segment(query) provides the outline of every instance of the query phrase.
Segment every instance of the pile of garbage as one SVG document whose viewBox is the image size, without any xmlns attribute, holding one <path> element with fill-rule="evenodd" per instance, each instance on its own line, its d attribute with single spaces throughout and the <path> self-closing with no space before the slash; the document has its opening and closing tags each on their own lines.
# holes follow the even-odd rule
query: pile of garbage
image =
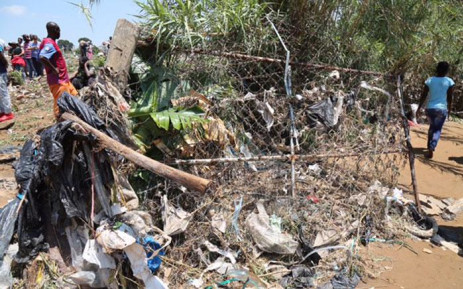
<svg viewBox="0 0 463 289">
<path fill-rule="evenodd" d="M 76 288 L 81 285 L 96 288 L 176 288 L 180 287 L 209 288 L 240 285 L 249 288 L 355 288 L 362 278 L 369 277 L 368 264 L 358 253 L 360 246 L 373 242 L 395 242 L 416 231 L 424 234 L 435 229 L 429 222 L 420 222 L 423 218 L 403 196 L 401 191 L 384 187 L 362 171 L 346 164 L 341 168 L 326 160 L 298 165 L 298 198 L 288 197 L 286 187 L 289 169 L 287 162 L 264 168 L 247 163 L 232 167 L 235 171 L 230 175 L 221 177 L 220 184 L 205 194 L 168 181 L 158 182 L 152 190 L 156 193 L 141 204 L 138 197 L 143 193 L 134 191 L 128 180 L 130 171 L 120 170 L 128 162 L 116 152 L 103 147 L 98 137 L 74 121 L 65 120 L 45 129 L 23 146 L 16 168 L 16 179 L 20 188 L 18 197 L 1 210 L 0 246 L 2 286 L 52 283 L 59 288 Z M 103 121 L 97 112 L 109 108 L 121 112 L 120 104 L 97 109 L 65 93 L 58 102 L 61 113 L 72 113 L 87 124 L 122 144 L 132 145 L 122 118 L 113 117 L 111 121 Z M 244 101 L 256 103 L 267 129 L 271 129 L 273 97 L 268 94 L 266 103 L 249 94 Z M 115 94 L 102 85 L 91 89 L 102 94 Z M 316 116 L 321 106 L 314 106 L 311 115 Z M 113 104 L 122 101 L 118 96 L 112 98 Z M 324 119 L 319 113 L 313 124 Z M 87 102 L 100 103 L 93 98 L 86 98 Z M 207 169 L 198 171 L 204 175 Z M 416 225 L 408 231 L 411 223 Z"/>
<path fill-rule="evenodd" d="M 139 205 L 138 198 L 124 175 L 118 173 L 117 166 L 122 162 L 120 157 L 98 147 L 95 137 L 83 131 L 81 127 L 70 121 L 63 121 L 41 131 L 35 138 L 26 142 L 21 151 L 20 159 L 16 164 L 16 179 L 20 189 L 18 196 L 1 210 L 0 249 L 2 264 L 2 275 L 7 277 L 12 262 L 15 268 L 23 268 L 39 257 L 47 263 L 42 253 L 47 253 L 49 258 L 59 267 L 60 276 L 54 283 L 59 288 L 70 287 L 69 283 L 77 285 L 86 285 L 96 288 L 117 288 L 121 284 L 126 288 L 136 288 L 144 286 L 148 288 L 165 288 L 163 282 L 152 274 L 157 271 L 161 262 L 159 256 L 163 255 L 170 237 L 154 226 L 149 213 L 137 210 Z M 90 107 L 76 98 L 65 94 L 58 100 L 61 112 L 72 112 L 87 123 L 104 132 L 116 140 L 121 139 L 114 132 L 107 128 Z M 2 279 L 3 286 L 11 286 L 14 280 L 10 277 Z M 26 270 L 28 275 L 35 271 Z M 22 276 L 24 280 L 31 276 Z"/>
<path fill-rule="evenodd" d="M 58 102 L 63 119 L 59 122 L 39 131 L 37 135 L 25 143 L 15 164 L 15 175 L 19 190 L 17 197 L 0 210 L 0 287 L 97 288 L 354 288 L 365 278 L 378 276 L 374 262 L 361 254 L 361 248 L 373 242 L 406 244 L 402 241 L 411 235 L 450 247 L 450 243 L 433 219 L 420 213 L 413 202 L 391 184 L 397 179 L 401 156 L 386 153 L 402 146 L 400 124 L 392 121 L 391 94 L 366 82 L 347 93 L 342 92 L 339 73 L 330 73 L 332 86 L 322 85 L 303 90 L 293 98 L 286 98 L 272 88 L 238 97 L 218 98 L 212 91 L 206 96 L 192 89 L 186 92 L 186 83 L 176 85 L 168 78 L 159 79 L 160 87 L 150 83 L 147 103 L 142 99 L 137 111 L 131 111 L 121 92 L 128 88 L 112 82 L 111 71 L 105 69 L 100 72 L 96 83 L 80 92 L 81 100 L 64 94 Z M 147 169 L 148 158 L 132 150 L 137 148 L 131 133 L 144 136 L 142 140 L 166 162 L 180 164 L 182 171 L 156 163 L 152 167 L 160 168 L 146 178 L 146 189 L 135 191 L 129 180 L 135 173 L 141 175 L 129 161 Z M 463 210 L 460 201 L 428 199 L 423 200 L 423 207 L 450 219 Z M 370 99 L 358 97 L 360 89 L 386 96 L 384 114 L 372 109 Z M 182 93 L 171 99 L 156 94 L 167 90 Z M 308 158 L 292 163 L 287 157 L 290 152 Z M 199 180 L 200 186 L 185 186 L 185 178 Z M 156 96 L 167 103 L 162 111 L 157 107 Z M 101 136 L 112 139 L 115 145 L 110 149 Z M 324 156 L 319 158 L 308 157 L 307 152 Z M 132 112 L 132 128 L 127 118 Z M 246 160 L 226 162 L 239 157 Z M 132 160 L 127 157 L 129 152 L 135 156 Z"/>
</svg>

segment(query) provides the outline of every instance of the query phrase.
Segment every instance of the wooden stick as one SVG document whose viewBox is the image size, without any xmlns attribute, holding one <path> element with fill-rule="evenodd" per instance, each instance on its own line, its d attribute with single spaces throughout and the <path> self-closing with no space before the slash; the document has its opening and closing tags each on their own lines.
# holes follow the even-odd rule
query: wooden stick
<svg viewBox="0 0 463 289">
<path fill-rule="evenodd" d="M 161 176 L 172 180 L 194 191 L 205 192 L 211 182 L 211 181 L 176 169 L 149 158 L 135 151 L 113 139 L 88 124 L 76 116 L 69 113 L 64 113 L 61 117 L 65 120 L 69 120 L 79 124 L 81 126 L 87 131 L 91 133 L 97 137 L 103 147 L 107 148 L 131 161 L 136 164 Z"/>
<path fill-rule="evenodd" d="M 295 154 L 293 157 L 291 154 L 283 155 L 263 156 L 247 157 L 227 158 L 205 159 L 175 160 L 174 164 L 197 165 L 205 165 L 221 163 L 249 162 L 254 161 L 290 161 L 294 158 L 294 161 L 313 161 L 326 158 L 339 158 L 352 157 L 366 155 L 381 155 L 402 153 L 403 151 L 400 149 L 393 150 L 389 150 L 381 152 L 376 151 L 367 151 L 359 153 L 355 152 L 351 153 L 337 154 L 313 154 L 299 155 Z"/>
<path fill-rule="evenodd" d="M 224 52 L 216 51 L 207 51 L 198 49 L 191 51 L 184 51 L 189 53 L 194 52 L 192 53 L 207 55 L 223 57 L 248 61 L 258 62 L 277 63 L 285 64 L 285 60 L 265 57 L 254 56 L 237 53 Z M 314 69 L 323 70 L 335 70 L 347 73 L 354 73 L 370 75 L 382 76 L 386 76 L 388 75 L 380 72 L 372 71 L 367 71 L 349 68 L 345 68 L 327 65 L 315 64 L 290 61 L 289 65 L 292 65 Z"/>
<path fill-rule="evenodd" d="M 405 114 L 403 96 L 402 89 L 403 89 L 401 80 L 399 75 L 397 78 L 397 93 L 399 100 L 400 107 L 401 111 L 402 123 L 404 129 L 407 147 L 408 148 L 409 164 L 410 164 L 411 176 L 416 205 L 419 212 L 422 213 L 417 184 L 415 166 L 415 156 L 411 142 L 410 134 L 410 130 L 407 118 Z"/>
</svg>

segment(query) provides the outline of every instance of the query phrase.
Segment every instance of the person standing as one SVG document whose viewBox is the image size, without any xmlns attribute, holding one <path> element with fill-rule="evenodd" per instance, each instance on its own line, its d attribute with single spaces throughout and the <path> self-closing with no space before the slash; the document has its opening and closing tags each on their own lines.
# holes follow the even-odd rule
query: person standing
<svg viewBox="0 0 463 289">
<path fill-rule="evenodd" d="M 60 38 L 60 27 L 55 22 L 48 22 L 46 25 L 48 36 L 41 42 L 40 49 L 40 61 L 44 64 L 46 71 L 48 84 L 54 98 L 54 114 L 57 119 L 59 115 L 59 110 L 57 102 L 62 93 L 66 92 L 76 97 L 78 93 L 70 81 L 68 74 L 66 62 L 60 49 L 56 42 L 56 40 Z"/>
<path fill-rule="evenodd" d="M 32 51 L 30 47 L 30 36 L 28 35 L 23 35 L 24 43 L 24 57 L 26 64 L 26 73 L 29 78 L 29 79 L 33 79 L 36 73 L 32 60 Z"/>
<path fill-rule="evenodd" d="M 29 45 L 29 49 L 31 50 L 32 62 L 37 77 L 43 76 L 43 68 L 39 58 L 40 48 L 39 50 L 40 44 L 37 35 L 31 35 L 32 40 Z"/>
<path fill-rule="evenodd" d="M 426 114 L 430 124 L 428 132 L 428 137 L 427 146 L 428 152 L 427 157 L 432 158 L 438 142 L 440 138 L 443 126 L 447 117 L 448 117 L 452 107 L 452 100 L 455 83 L 452 79 L 446 76 L 449 70 L 449 64 L 444 61 L 437 64 L 436 72 L 436 76 L 431 77 L 426 80 L 421 97 L 419 106 L 417 112 L 418 115 L 429 94 L 429 100 L 426 109 Z"/>
<path fill-rule="evenodd" d="M 14 115 L 11 109 L 11 100 L 8 91 L 8 82 L 7 69 L 9 65 L 4 53 L 5 49 L 5 42 L 0 38 L 0 122 L 2 122 L 14 119 Z"/>
</svg>

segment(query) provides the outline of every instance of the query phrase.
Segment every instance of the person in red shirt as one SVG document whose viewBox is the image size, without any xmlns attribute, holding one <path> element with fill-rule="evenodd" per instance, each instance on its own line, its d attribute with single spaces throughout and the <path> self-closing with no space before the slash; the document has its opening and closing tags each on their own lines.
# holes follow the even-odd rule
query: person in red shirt
<svg viewBox="0 0 463 289">
<path fill-rule="evenodd" d="M 57 105 L 57 102 L 62 93 L 66 92 L 76 97 L 78 93 L 70 81 L 65 60 L 61 51 L 55 40 L 60 39 L 60 27 L 55 22 L 48 22 L 46 26 L 48 36 L 41 42 L 40 49 L 40 61 L 44 64 L 46 71 L 48 84 L 54 98 L 54 114 L 57 119 L 59 115 L 59 109 Z"/>
</svg>

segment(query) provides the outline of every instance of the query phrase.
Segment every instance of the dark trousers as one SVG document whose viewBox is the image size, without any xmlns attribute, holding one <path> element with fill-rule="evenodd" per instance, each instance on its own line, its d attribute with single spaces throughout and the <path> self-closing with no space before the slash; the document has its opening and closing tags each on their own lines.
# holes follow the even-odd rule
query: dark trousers
<svg viewBox="0 0 463 289">
<path fill-rule="evenodd" d="M 430 125 L 428 132 L 428 149 L 432 151 L 435 151 L 435 149 L 440 138 L 443 126 L 447 117 L 448 112 L 444 109 L 426 109 L 426 114 L 428 118 Z"/>
<path fill-rule="evenodd" d="M 42 64 L 38 58 L 34 58 L 33 56 L 32 61 L 33 65 L 37 76 L 43 76 L 43 68 Z"/>
<path fill-rule="evenodd" d="M 25 58 L 26 64 L 26 69 L 28 77 L 31 79 L 35 76 L 36 72 L 32 59 L 33 58 Z"/>
</svg>

